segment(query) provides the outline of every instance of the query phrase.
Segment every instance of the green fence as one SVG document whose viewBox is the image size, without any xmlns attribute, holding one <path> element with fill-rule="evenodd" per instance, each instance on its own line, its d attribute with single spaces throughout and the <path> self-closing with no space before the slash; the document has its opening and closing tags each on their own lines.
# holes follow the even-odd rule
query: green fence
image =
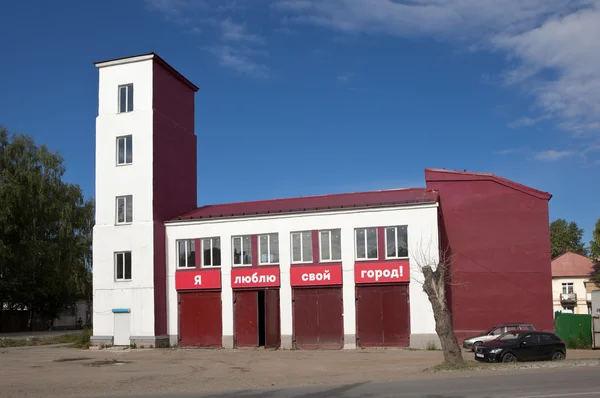
<svg viewBox="0 0 600 398">
<path fill-rule="evenodd" d="M 576 314 L 556 312 L 555 315 L 555 333 L 566 343 L 568 348 L 591 348 L 592 335 L 591 326 L 592 319 L 591 315 L 585 314 Z"/>
</svg>

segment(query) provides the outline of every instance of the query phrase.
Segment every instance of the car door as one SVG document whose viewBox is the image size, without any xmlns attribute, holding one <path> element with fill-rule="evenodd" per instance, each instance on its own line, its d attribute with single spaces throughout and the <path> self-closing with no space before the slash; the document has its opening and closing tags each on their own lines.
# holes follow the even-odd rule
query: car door
<svg viewBox="0 0 600 398">
<path fill-rule="evenodd" d="M 519 361 L 529 361 L 536 360 L 540 357 L 539 350 L 539 336 L 533 333 L 529 333 L 524 335 L 519 339 L 518 346 L 515 350 L 516 351 L 516 355 Z"/>
<path fill-rule="evenodd" d="M 539 346 L 539 359 L 550 359 L 556 347 L 556 342 L 549 335 L 545 334 L 541 334 L 539 337 L 540 341 Z"/>
</svg>

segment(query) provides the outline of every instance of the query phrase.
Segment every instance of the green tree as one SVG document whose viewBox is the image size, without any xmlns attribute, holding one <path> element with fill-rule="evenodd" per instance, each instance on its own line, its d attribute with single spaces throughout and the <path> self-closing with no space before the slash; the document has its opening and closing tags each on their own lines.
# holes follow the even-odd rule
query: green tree
<svg viewBox="0 0 600 398">
<path fill-rule="evenodd" d="M 90 299 L 91 243 L 94 209 L 94 203 L 92 199 L 85 200 L 80 186 L 62 181 L 65 170 L 62 157 L 57 153 L 50 152 L 44 145 L 38 146 L 31 137 L 22 134 L 9 136 L 9 132 L 0 125 L 0 308 L 28 308 L 33 316 L 39 316 L 43 319 L 53 319 L 62 311 L 71 306 L 79 299 Z"/>
<path fill-rule="evenodd" d="M 584 229 L 580 229 L 575 222 L 568 222 L 563 219 L 557 219 L 550 224 L 550 234 L 552 259 L 553 259 L 569 251 L 584 255 L 588 255 L 582 240 Z"/>
<path fill-rule="evenodd" d="M 595 227 L 593 231 L 593 238 L 591 242 L 590 240 L 590 249 L 589 247 L 590 257 L 595 261 L 600 261 L 600 219 L 598 219 L 595 225 Z"/>
<path fill-rule="evenodd" d="M 597 262 L 593 265 L 592 270 L 589 275 L 590 279 L 590 281 L 594 283 L 598 287 L 600 287 L 600 261 L 598 262 Z"/>
</svg>

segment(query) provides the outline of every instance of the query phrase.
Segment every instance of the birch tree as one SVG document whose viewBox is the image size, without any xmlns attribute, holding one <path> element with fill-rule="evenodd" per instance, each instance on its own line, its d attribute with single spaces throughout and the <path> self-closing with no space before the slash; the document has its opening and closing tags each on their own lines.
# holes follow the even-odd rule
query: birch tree
<svg viewBox="0 0 600 398">
<path fill-rule="evenodd" d="M 8 131 L 0 126 L 0 309 L 28 309 L 32 315 L 51 320 L 78 300 L 90 297 L 90 259 L 94 206 L 93 200 L 84 198 L 81 187 L 62 181 L 65 170 L 62 157 L 57 153 L 50 152 L 44 145 L 37 145 L 31 137 L 24 135 L 9 135 Z"/>
</svg>

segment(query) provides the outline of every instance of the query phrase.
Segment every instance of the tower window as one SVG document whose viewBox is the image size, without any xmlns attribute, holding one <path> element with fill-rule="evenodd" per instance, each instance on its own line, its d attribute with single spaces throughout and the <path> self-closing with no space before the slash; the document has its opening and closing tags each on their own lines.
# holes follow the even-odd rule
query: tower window
<svg viewBox="0 0 600 398">
<path fill-rule="evenodd" d="M 120 196 L 116 198 L 116 214 L 117 212 L 116 223 L 119 224 L 125 224 L 132 223 L 132 195 L 125 196 Z"/>
<path fill-rule="evenodd" d="M 117 165 L 124 165 L 132 163 L 132 135 L 117 137 Z"/>
<path fill-rule="evenodd" d="M 119 113 L 129 112 L 133 111 L 133 84 L 123 85 L 119 86 Z"/>
<path fill-rule="evenodd" d="M 119 252 L 115 253 L 115 279 L 118 281 L 128 281 L 132 279 L 132 259 L 130 250 L 125 252 Z"/>
</svg>

